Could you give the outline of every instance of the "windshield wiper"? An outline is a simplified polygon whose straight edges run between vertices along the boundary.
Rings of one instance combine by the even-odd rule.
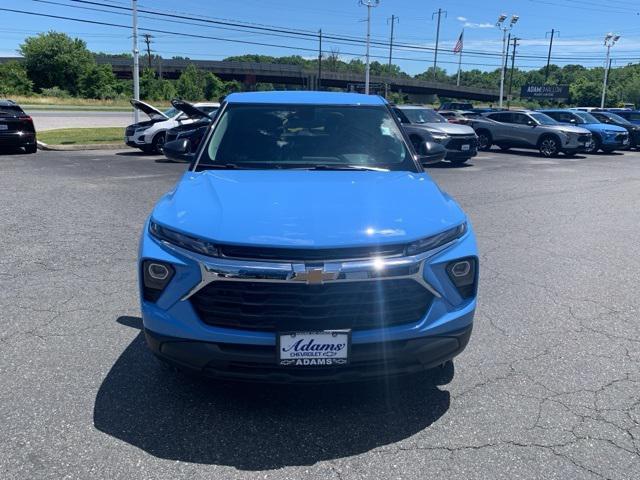
[[[209,169],[247,169],[247,167],[242,167],[232,163],[226,163],[224,164],[201,164],[198,166],[204,168]]]
[[[385,172],[390,170],[384,168],[374,167],[354,165],[324,165],[316,165],[315,166],[302,168],[302,169],[307,170],[317,170],[338,171],[342,170],[361,171],[378,171]]]

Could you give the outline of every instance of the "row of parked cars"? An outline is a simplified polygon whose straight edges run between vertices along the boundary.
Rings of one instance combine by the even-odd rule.
[[[436,110],[422,106],[410,105],[392,105],[391,107],[417,152],[436,161],[444,160],[456,164],[462,164],[477,155],[478,151],[486,151],[497,145],[502,151],[512,148],[537,149],[544,157],[552,157],[562,153],[568,157],[581,152],[594,153],[599,151],[608,152],[640,147],[640,112],[623,110],[613,111],[586,108],[529,110],[504,110],[489,108],[482,108],[466,110]],[[144,102],[132,100],[132,105],[148,115],[150,119],[127,127],[124,141],[129,145],[150,153],[160,153],[165,142],[180,139],[189,139],[189,148],[195,151],[219,108],[219,103],[191,103],[177,99],[172,101],[172,107],[164,112]],[[425,151],[425,144],[431,151]]]

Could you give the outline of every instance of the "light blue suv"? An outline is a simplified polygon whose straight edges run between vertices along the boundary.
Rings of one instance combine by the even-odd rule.
[[[587,153],[594,153],[600,150],[606,153],[610,153],[616,150],[628,149],[630,146],[629,136],[628,132],[625,128],[614,125],[602,123],[590,113],[582,111],[563,109],[558,109],[554,110],[538,110],[559,122],[577,126],[587,129],[593,134],[593,143],[583,150]]]
[[[190,154],[189,139],[165,143],[165,155],[192,161],[177,185],[160,199],[143,227],[138,264],[142,315],[148,345],[158,357],[181,368],[217,378],[275,382],[347,381],[419,371],[446,363],[465,348],[470,338],[476,302],[479,266],[475,236],[464,212],[422,169],[419,158],[384,99],[367,95],[313,92],[260,92],[229,95],[197,151]]]

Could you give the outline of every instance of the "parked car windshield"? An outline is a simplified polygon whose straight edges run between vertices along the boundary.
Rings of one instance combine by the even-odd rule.
[[[607,112],[607,113],[600,115],[604,115],[608,117],[615,122],[624,125],[633,125],[630,121],[623,117],[614,113]]]
[[[447,123],[447,120],[433,110],[424,108],[400,108],[401,113],[405,115],[411,123],[421,124],[422,123]]]
[[[173,118],[175,116],[180,113],[182,113],[181,111],[173,107],[170,108],[163,112],[164,115],[169,118]]]
[[[602,123],[592,115],[590,113],[577,111],[573,113],[581,119],[575,123],[578,123],[582,124],[595,123]]]
[[[543,125],[553,125],[558,124],[558,122],[549,116],[545,114],[541,113],[531,113],[530,116],[540,124]]]
[[[282,168],[336,169],[374,169],[419,171],[400,131],[386,106],[294,105],[231,104],[223,111],[207,146],[203,150],[196,168],[246,168],[259,169]]]

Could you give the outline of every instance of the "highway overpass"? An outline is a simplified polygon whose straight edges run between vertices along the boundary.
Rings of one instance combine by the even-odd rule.
[[[194,64],[197,68],[211,72],[224,80],[236,80],[247,85],[251,85],[259,82],[291,85],[298,88],[313,89],[333,87],[348,90],[361,88],[364,79],[362,74],[343,72],[334,72],[323,70],[321,81],[318,81],[318,72],[310,70],[294,65],[240,62],[195,60],[173,60],[163,59],[160,65],[153,65],[163,78],[176,79],[189,64]],[[408,77],[371,76],[371,84],[388,85],[389,91],[407,94],[416,99],[437,95],[443,97],[490,102],[498,100],[499,94],[497,90],[452,85],[444,83],[419,80]],[[98,57],[97,62],[111,64],[114,72],[118,78],[132,78],[132,63],[130,59],[115,57]],[[2,57],[0,62],[9,61],[8,57]],[[140,68],[144,67],[142,60]]]

